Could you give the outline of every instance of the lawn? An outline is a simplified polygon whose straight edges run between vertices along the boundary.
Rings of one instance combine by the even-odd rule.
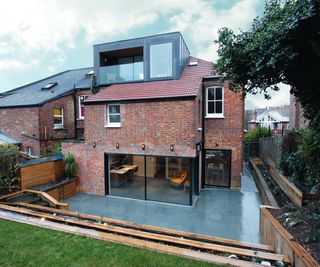
[[[61,267],[66,266],[95,266],[178,266],[222,266],[191,260],[176,256],[164,254],[120,244],[113,243],[70,234],[4,220],[0,220],[0,266],[25,266],[43,266],[48,267],[53,266],[57,266]]]

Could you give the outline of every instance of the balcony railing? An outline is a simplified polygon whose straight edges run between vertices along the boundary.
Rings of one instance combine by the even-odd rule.
[[[123,82],[140,81],[144,79],[143,70],[143,62],[133,62],[135,63],[122,64],[110,66],[100,67],[100,84],[104,84],[119,83]]]

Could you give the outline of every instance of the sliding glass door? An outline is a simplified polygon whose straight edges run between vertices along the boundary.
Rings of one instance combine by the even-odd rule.
[[[198,179],[198,164],[195,164],[195,159],[174,157],[151,156],[112,154],[106,156],[107,165],[106,178],[107,193],[111,195],[131,198],[173,203],[177,204],[192,205],[193,201],[198,193],[197,187],[199,183],[194,181]]]

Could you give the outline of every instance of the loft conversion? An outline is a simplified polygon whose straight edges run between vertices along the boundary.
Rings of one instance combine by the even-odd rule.
[[[165,80],[172,79],[179,79],[186,63],[189,57],[189,51],[180,33],[176,32],[165,34],[115,42],[100,44],[94,46],[94,72],[96,76],[97,86],[119,83]]]

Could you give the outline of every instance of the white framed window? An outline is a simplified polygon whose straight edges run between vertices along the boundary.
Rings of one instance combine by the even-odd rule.
[[[86,95],[80,95],[79,98],[78,106],[79,108],[79,119],[84,119],[85,113],[84,101],[89,97]]]
[[[224,88],[221,86],[214,86],[210,87],[206,87],[206,117],[209,118],[224,118]]]
[[[120,127],[121,125],[121,119],[120,104],[110,104],[106,106],[107,110],[107,127]]]
[[[62,107],[54,107],[54,129],[60,129],[64,127],[63,109]]]

